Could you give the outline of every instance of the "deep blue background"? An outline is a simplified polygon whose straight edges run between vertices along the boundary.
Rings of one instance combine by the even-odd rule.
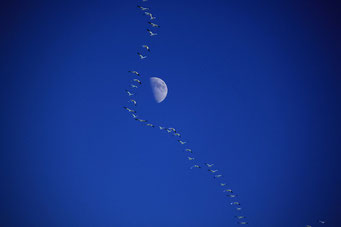
[[[317,218],[326,219],[329,226],[341,226],[341,174],[341,130],[340,4],[333,1],[306,0],[302,1],[214,1],[176,0],[168,1],[150,0],[147,4],[161,26],[159,36],[150,38],[144,29],[149,27],[146,16],[136,8],[136,1],[13,1],[1,4],[0,11],[1,34],[0,71],[1,81],[0,226],[50,226],[181,227],[234,226],[236,213],[228,204],[219,187],[206,170],[191,171],[181,146],[169,135],[137,123],[121,107],[128,104],[124,91],[133,77],[127,70],[139,70],[143,75],[143,86],[137,95],[140,116],[162,125],[179,129],[198,159],[214,163],[224,175],[224,179],[238,194],[251,226],[259,227],[315,225]],[[150,76],[161,77],[168,84],[169,94],[163,103],[157,104],[153,101],[148,83]],[[153,53],[144,61],[140,61],[136,53],[145,42],[151,46]]]

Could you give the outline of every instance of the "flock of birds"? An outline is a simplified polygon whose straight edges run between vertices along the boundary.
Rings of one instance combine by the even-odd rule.
[[[164,131],[176,137],[179,144],[185,148],[182,149],[186,152],[188,161],[193,162],[190,168],[191,170],[195,169],[199,169],[206,168],[211,173],[213,178],[217,179],[218,183],[226,197],[231,199],[228,205],[234,206],[237,213],[239,214],[235,215],[236,223],[241,225],[245,225],[249,223],[247,220],[246,216],[242,215],[242,207],[240,202],[236,198],[238,195],[230,188],[229,188],[225,182],[221,180],[223,177],[219,170],[214,168],[214,164],[205,162],[203,163],[197,163],[195,157],[193,157],[194,152],[187,146],[187,142],[182,139],[181,135],[175,128],[160,126],[155,125],[147,120],[139,118],[137,114],[137,111],[133,109],[137,106],[137,102],[134,98],[136,91],[142,84],[141,80],[143,76],[138,72],[134,70],[130,70],[129,73],[133,74],[136,78],[132,78],[132,82],[130,85],[130,90],[126,89],[125,91],[129,97],[129,102],[134,107],[130,107],[124,106],[123,108],[138,122],[140,122],[151,128],[156,128],[162,131]],[[157,29],[161,27],[153,21],[157,18],[150,12],[150,8],[139,5],[136,6],[149,18],[148,24],[152,27],[146,29],[150,37],[156,36],[159,34],[155,31],[150,30],[152,29]],[[137,54],[141,60],[147,58],[147,55],[138,51]],[[150,53],[150,47],[144,44],[142,47],[146,53]],[[320,220],[316,221],[321,224],[325,224],[325,221]],[[140,0],[143,2],[147,2],[149,0]],[[313,227],[310,225],[306,225],[306,227]]]

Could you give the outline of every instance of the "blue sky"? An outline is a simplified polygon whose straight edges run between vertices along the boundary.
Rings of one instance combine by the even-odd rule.
[[[0,225],[5,226],[118,226],[126,227],[186,226],[236,226],[235,213],[214,178],[205,170],[189,170],[191,164],[174,137],[135,122],[121,106],[129,105],[125,91],[134,77],[126,71],[135,69],[142,74],[143,85],[137,95],[139,115],[159,125],[178,129],[198,160],[214,163],[224,176],[224,181],[238,194],[250,227],[316,225],[316,219],[327,219],[327,226],[340,226],[341,201],[340,154],[341,103],[340,58],[340,4],[333,1],[154,1],[150,0],[147,5],[158,19],[154,21],[161,26],[158,37],[149,37],[144,29],[149,28],[147,17],[136,7],[136,1],[15,1],[2,5],[1,10],[1,110]],[[159,77],[167,83],[169,92],[164,102],[158,104],[153,100],[147,79],[154,76]],[[136,54],[144,43],[151,47],[151,55],[141,62]]]

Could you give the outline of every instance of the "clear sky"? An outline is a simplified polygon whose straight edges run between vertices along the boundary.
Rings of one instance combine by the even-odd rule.
[[[325,226],[341,226],[341,182],[340,171],[341,129],[340,4],[335,1],[304,0],[300,1],[237,1],[151,0],[143,6],[149,6],[160,27],[158,37],[149,37],[146,31],[148,18],[136,7],[136,1],[60,1],[12,1],[1,4],[0,11],[1,140],[0,165],[0,226],[12,227],[63,226],[163,227],[215,227],[236,226],[235,213],[219,186],[206,169],[190,170],[191,165],[175,138],[165,132],[147,127],[133,120],[121,106],[130,105],[125,91],[134,77],[127,70],[138,70],[142,75],[143,84],[137,96],[139,115],[158,125],[177,128],[199,160],[210,162],[225,175],[223,179],[238,195],[251,227],[318,226],[317,219],[327,219]],[[149,77],[159,77],[168,84],[168,96],[161,104],[154,102],[148,82]],[[144,43],[151,47],[151,55],[142,61],[136,55]]]

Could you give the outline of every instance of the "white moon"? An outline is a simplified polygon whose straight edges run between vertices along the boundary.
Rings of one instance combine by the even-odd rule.
[[[150,83],[154,97],[157,103],[161,103],[166,97],[168,92],[168,89],[166,84],[162,79],[155,77],[151,77],[150,79]]]

